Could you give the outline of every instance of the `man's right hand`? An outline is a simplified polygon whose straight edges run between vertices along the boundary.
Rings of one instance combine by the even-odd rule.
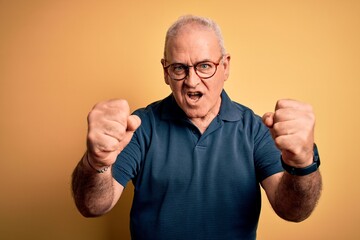
[[[135,115],[130,115],[130,109],[126,100],[108,100],[110,101],[101,102],[95,105],[88,115],[88,125],[87,144],[89,160],[93,166],[100,169],[112,165],[115,161],[117,156],[126,146],[130,141],[136,129],[140,126],[141,122],[140,118]]]

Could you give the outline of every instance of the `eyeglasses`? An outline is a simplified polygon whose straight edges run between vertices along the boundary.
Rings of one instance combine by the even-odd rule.
[[[167,66],[163,67],[164,69],[171,79],[178,81],[184,80],[189,74],[189,69],[194,66],[195,73],[202,79],[206,79],[210,78],[215,75],[218,66],[223,58],[223,56],[222,55],[217,64],[216,62],[209,61],[205,61],[199,62],[191,66],[179,63],[174,63]]]

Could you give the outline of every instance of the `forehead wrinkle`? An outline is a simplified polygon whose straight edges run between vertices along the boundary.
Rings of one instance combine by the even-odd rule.
[[[166,60],[171,63],[179,63],[187,65],[192,65],[196,64],[200,62],[211,61],[217,61],[218,56],[217,51],[213,51],[209,50],[210,48],[211,47],[207,47],[200,50],[202,51],[195,51],[199,49],[198,48],[193,51],[184,49],[184,48],[173,45],[172,49],[168,51],[168,55]]]

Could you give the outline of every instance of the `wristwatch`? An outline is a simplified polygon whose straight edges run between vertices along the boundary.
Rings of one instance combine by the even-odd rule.
[[[316,144],[314,144],[313,155],[313,163],[310,165],[304,168],[298,168],[291,166],[287,165],[283,160],[281,155],[281,160],[282,166],[284,169],[285,170],[292,175],[300,176],[304,176],[314,172],[319,168],[320,164],[320,159],[318,151]]]

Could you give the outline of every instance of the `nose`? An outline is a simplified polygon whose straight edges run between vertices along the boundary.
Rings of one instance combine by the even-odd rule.
[[[188,68],[188,74],[186,78],[185,77],[184,82],[188,87],[192,87],[193,88],[197,86],[201,81],[200,77],[199,77],[195,71],[194,67],[193,66]]]

